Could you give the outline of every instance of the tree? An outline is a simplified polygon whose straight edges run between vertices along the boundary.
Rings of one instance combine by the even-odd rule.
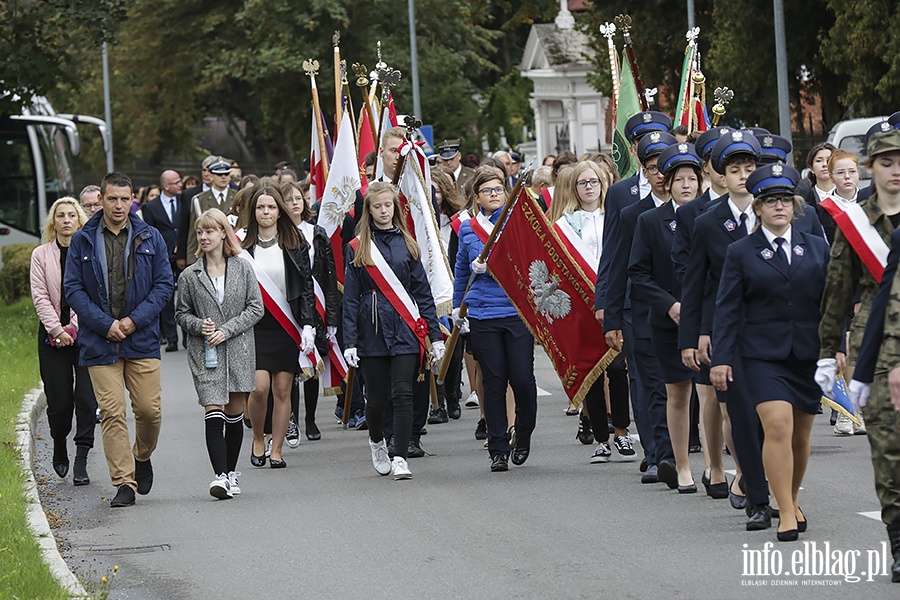
[[[8,0],[0,4],[0,67],[0,113],[17,113],[29,102],[32,95],[46,95],[61,81],[73,82],[69,49],[75,47],[92,47],[99,51],[102,41],[110,39],[116,24],[124,15],[124,0]],[[98,27],[98,23],[106,25]]]

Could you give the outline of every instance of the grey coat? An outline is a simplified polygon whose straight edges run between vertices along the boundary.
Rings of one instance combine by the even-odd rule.
[[[222,305],[218,304],[212,282],[205,269],[205,262],[202,258],[183,271],[179,278],[175,320],[187,334],[188,360],[201,406],[228,404],[228,392],[249,392],[254,390],[255,362],[255,344],[253,327],[265,314],[258,282],[249,263],[237,257],[229,257],[226,262],[225,297]],[[201,334],[203,320],[208,317],[213,320],[217,328],[226,335],[226,341],[217,346],[219,367],[209,369],[205,365],[205,336]]]

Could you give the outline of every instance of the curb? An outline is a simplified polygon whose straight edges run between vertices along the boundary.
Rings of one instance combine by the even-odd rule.
[[[16,425],[17,448],[25,478],[23,490],[27,504],[26,509],[26,520],[41,550],[42,558],[49,568],[52,575],[68,593],[70,597],[85,597],[89,596],[79,580],[70,569],[60,554],[53,534],[41,503],[33,471],[34,443],[34,430],[41,411],[46,407],[46,398],[42,386],[32,390],[25,395]]]

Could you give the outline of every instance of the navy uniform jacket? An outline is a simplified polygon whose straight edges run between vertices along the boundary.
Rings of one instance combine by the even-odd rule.
[[[673,241],[676,231],[676,213],[672,200],[659,207],[645,212],[639,216],[631,252],[628,270],[632,285],[632,297],[634,301],[649,304],[649,323],[651,327],[659,329],[674,329],[678,326],[668,315],[669,308],[680,299],[681,289],[673,270],[671,257]]]
[[[819,353],[818,323],[820,318],[819,306],[825,283],[825,276],[830,254],[826,241],[792,227],[791,256],[791,264],[786,268],[776,255],[761,229],[728,247],[721,284],[718,291],[713,330],[713,365],[733,365],[738,358],[777,361],[793,356],[802,361],[816,361]]]
[[[863,338],[857,356],[853,379],[865,383],[872,383],[878,362],[879,355],[884,336],[887,307],[891,298],[891,291],[900,258],[900,229],[895,229],[892,234],[890,252],[880,286],[872,305]]]
[[[624,310],[630,307],[631,286],[628,280],[628,268],[637,220],[642,213],[656,208],[652,195],[649,194],[637,203],[623,209],[619,217],[618,232],[614,251],[610,253],[612,256],[606,302],[606,312],[603,325],[604,331],[623,330]],[[648,320],[649,306],[642,303],[631,311],[635,338],[649,339],[650,335]]]
[[[683,286],[679,338],[679,349],[698,348],[699,335],[711,335],[715,310],[715,300],[721,277],[727,248],[730,244],[743,238],[744,234],[734,216],[727,201],[727,195],[714,202],[695,221],[691,250]],[[823,239],[824,233],[814,211],[807,208],[794,222],[792,230],[807,233]]]
[[[718,198],[714,201],[710,197],[709,189],[700,196],[680,207],[675,214],[675,218],[677,225],[671,253],[676,275],[679,284],[683,286],[686,267],[690,254],[695,221],[698,216],[702,214],[716,202],[723,198],[727,198],[727,194]]]
[[[595,289],[595,310],[605,309],[606,305],[605,301],[608,288],[608,280],[618,233],[619,214],[622,209],[640,200],[639,181],[639,173],[629,178],[618,182],[609,188],[604,203],[604,214],[603,245]]]

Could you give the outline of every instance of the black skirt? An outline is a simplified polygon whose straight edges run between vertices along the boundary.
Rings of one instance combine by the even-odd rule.
[[[267,308],[263,317],[254,327],[256,359],[256,370],[260,370],[272,372],[289,372],[294,373],[298,371],[299,349],[293,338],[289,335],[270,312]]]
[[[659,363],[661,375],[665,383],[669,384],[685,382],[693,379],[696,373],[684,365],[681,359],[681,352],[678,347],[678,328],[666,329],[651,327],[651,341]]]
[[[784,400],[790,402],[796,410],[809,414],[816,414],[821,400],[821,391],[814,379],[816,368],[816,361],[800,361],[792,355],[781,361],[772,361],[743,358],[745,388],[750,399],[757,405],[762,402],[774,400]]]

